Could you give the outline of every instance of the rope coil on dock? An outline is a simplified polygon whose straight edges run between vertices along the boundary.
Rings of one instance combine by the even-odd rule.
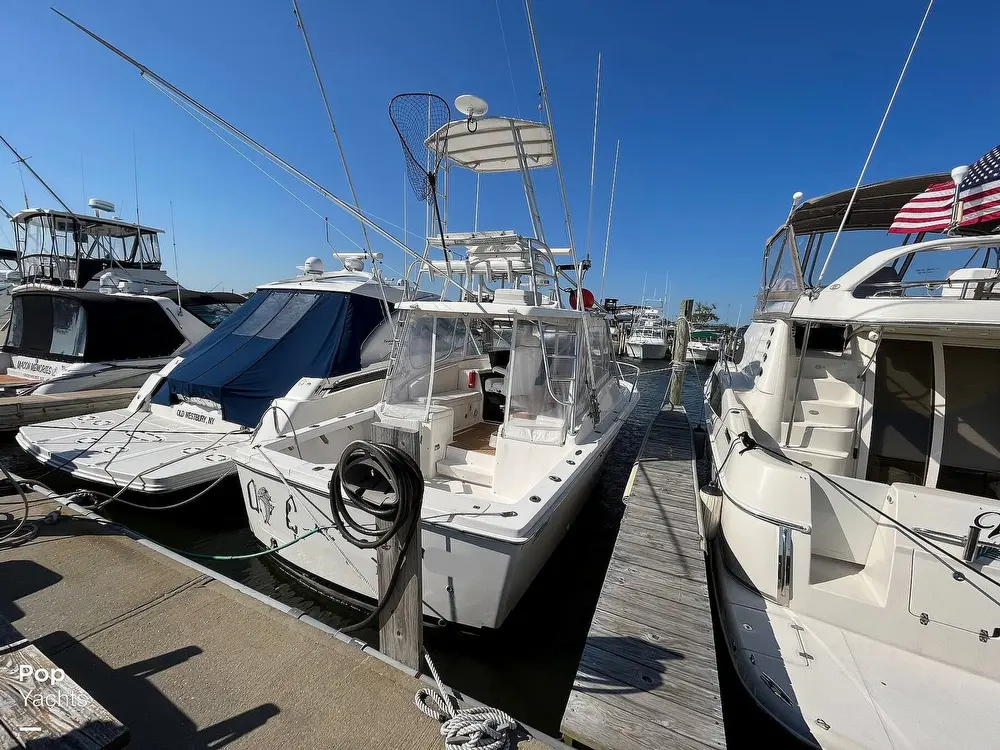
[[[517,728],[517,722],[508,714],[498,709],[482,706],[459,709],[456,700],[445,688],[429,655],[425,653],[425,658],[438,689],[423,688],[416,693],[414,703],[422,713],[442,723],[440,731],[448,748],[456,750],[506,750],[511,747],[512,734]]]

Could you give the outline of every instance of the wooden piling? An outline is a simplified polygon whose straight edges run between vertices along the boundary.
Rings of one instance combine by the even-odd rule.
[[[391,576],[403,551],[404,538],[399,535],[377,549],[377,567],[379,598],[389,597],[379,619],[379,651],[405,665],[419,671],[423,649],[422,636],[422,546],[419,519],[409,549],[393,591],[387,591]],[[371,426],[374,442],[393,445],[409,455],[420,465],[419,431],[376,423]],[[376,519],[376,526],[379,530],[388,528],[390,522]],[[404,527],[400,532],[405,535],[409,529]]]
[[[681,302],[679,315],[676,322],[673,347],[672,360],[674,366],[670,381],[668,395],[668,403],[675,405],[682,405],[684,374],[690,332],[689,327],[689,319],[693,311],[694,300],[686,299]]]

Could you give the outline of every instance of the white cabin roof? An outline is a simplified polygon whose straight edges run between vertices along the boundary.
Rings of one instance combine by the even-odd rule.
[[[516,141],[519,140],[529,169],[547,167],[554,163],[554,149],[551,130],[546,124],[513,118],[493,117],[483,117],[471,121],[463,120],[452,121],[441,127],[424,142],[432,152],[441,153],[456,165],[481,173],[515,172],[520,169]]]
[[[302,291],[341,292],[373,297],[381,299],[384,290],[386,300],[394,304],[402,301],[404,289],[399,285],[382,283],[382,289],[370,274],[347,271],[331,271],[320,275],[306,274],[289,279],[266,283],[258,286],[258,291],[280,289]]]

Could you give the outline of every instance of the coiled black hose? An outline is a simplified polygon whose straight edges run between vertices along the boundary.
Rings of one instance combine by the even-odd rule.
[[[402,548],[382,597],[368,616],[359,623],[343,628],[343,632],[354,632],[364,629],[376,621],[394,590],[399,574],[408,555],[421,515],[424,484],[419,466],[414,459],[397,447],[357,440],[346,447],[331,478],[329,489],[331,516],[336,528],[347,541],[360,549],[374,549],[398,536]],[[353,517],[349,505],[365,515],[389,523],[385,529],[378,529]],[[389,494],[377,503],[364,496],[366,489]]]

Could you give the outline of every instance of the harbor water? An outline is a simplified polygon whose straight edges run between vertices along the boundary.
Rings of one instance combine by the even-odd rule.
[[[541,731],[557,736],[562,714],[579,661],[624,510],[623,492],[649,423],[661,405],[670,374],[668,361],[642,361],[639,382],[641,399],[609,455],[589,501],[571,529],[502,627],[496,631],[471,633],[445,629],[428,629],[424,641],[446,683],[484,702],[503,709]],[[230,555],[259,551],[260,547],[248,529],[236,486],[224,484],[188,508],[165,512],[144,511],[116,504],[106,509],[107,516],[165,545],[183,550]],[[359,611],[325,597],[284,576],[260,557],[246,561],[198,561],[263,593],[298,609],[335,628],[361,620]],[[62,487],[72,486],[24,455],[10,437],[0,444],[0,458],[11,471]],[[685,381],[684,403],[693,422],[702,420],[702,387],[710,368],[689,363]],[[720,659],[720,678],[729,726],[731,710],[747,699],[739,694],[726,659]],[[377,646],[375,630],[357,635]]]

